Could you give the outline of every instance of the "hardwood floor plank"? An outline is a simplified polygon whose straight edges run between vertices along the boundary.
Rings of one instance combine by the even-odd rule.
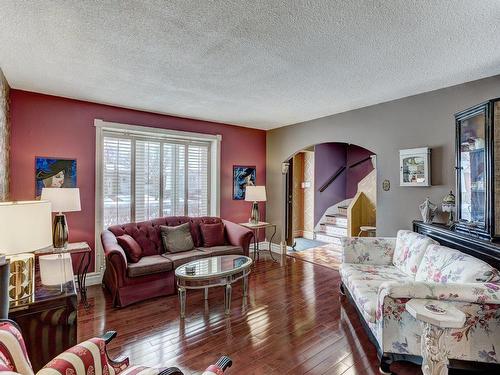
[[[162,297],[146,301],[121,309],[113,309],[110,296],[99,286],[89,287],[88,296],[91,305],[90,309],[79,308],[78,333],[80,341],[103,333],[112,329],[118,331],[118,337],[110,344],[109,351],[112,356],[128,355],[132,363],[158,367],[175,365],[189,375],[201,374],[204,369],[224,354],[230,355],[234,364],[227,374],[341,374],[345,375],[362,374],[373,374],[379,371],[375,347],[370,343],[353,307],[339,296],[338,287],[340,280],[338,271],[299,260],[285,257],[282,264],[261,258],[255,265],[250,276],[249,297],[243,298],[241,285],[234,285],[231,316],[224,315],[223,288],[210,289],[208,302],[204,300],[202,291],[188,291],[185,320],[179,319],[179,305],[177,296]],[[408,364],[397,365],[402,374],[419,373],[419,367]]]

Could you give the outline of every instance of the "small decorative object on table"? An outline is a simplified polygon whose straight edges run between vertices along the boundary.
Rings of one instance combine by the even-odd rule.
[[[437,205],[436,205],[430,201],[429,197],[426,198],[426,199],[419,207],[422,217],[424,223],[428,223],[428,224],[432,223],[432,221],[435,215],[435,213],[437,209]]]
[[[466,317],[464,313],[455,307],[450,305],[445,308],[443,304],[435,300],[423,299],[412,299],[406,303],[406,309],[413,317],[421,322],[423,330],[421,342],[422,364],[422,371],[424,375],[447,375],[449,361],[447,357],[448,351],[446,347],[446,337],[451,328],[462,328],[465,323]]]
[[[186,274],[190,275],[194,275],[196,272],[196,266],[194,265],[187,265],[186,264],[185,269]]]
[[[454,213],[456,201],[454,194],[453,194],[451,190],[443,199],[442,206],[442,211],[445,212],[449,212],[449,215],[447,225],[448,227],[452,227],[454,224]]]

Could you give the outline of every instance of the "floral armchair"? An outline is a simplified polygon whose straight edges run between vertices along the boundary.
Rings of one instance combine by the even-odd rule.
[[[116,332],[111,331],[100,337],[92,338],[77,345],[60,354],[38,371],[36,375],[83,375],[94,374],[113,375],[117,374],[124,375],[184,375],[179,369],[174,367],[159,369],[129,364],[128,358],[110,359],[107,353],[106,345],[116,336]],[[19,328],[16,323],[10,320],[0,320],[0,375],[13,375],[17,374],[28,375],[34,375],[24,341]],[[203,375],[222,375],[232,364],[231,360],[224,355],[217,363],[207,368]]]
[[[466,367],[473,362],[477,366],[479,362],[487,364],[498,364],[500,360],[500,316],[500,280],[498,271],[483,261],[450,248],[440,246],[430,238],[410,231],[398,231],[397,238],[343,238],[343,263],[340,270],[342,280],[341,292],[348,294],[353,301],[372,340],[377,347],[380,359],[380,371],[386,373],[390,373],[390,363],[395,360],[409,360],[417,363],[421,362],[420,342],[422,331],[420,324],[405,310],[405,303],[412,298],[426,298],[446,301],[466,313],[466,323],[462,329],[453,329],[447,339],[451,367]]]

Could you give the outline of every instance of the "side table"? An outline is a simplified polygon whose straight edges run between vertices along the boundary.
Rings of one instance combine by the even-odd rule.
[[[274,230],[269,241],[268,251],[272,260],[276,262],[277,260],[273,257],[272,252],[271,245],[272,247],[272,241],[275,235],[277,230],[277,225],[265,222],[259,222],[256,224],[249,222],[245,223],[240,223],[238,224],[248,229],[252,230],[254,242],[253,245],[254,256],[254,260],[258,259],[260,249],[259,248],[259,244],[258,240],[259,236],[259,233],[261,229],[273,228]]]
[[[424,375],[448,375],[448,351],[445,340],[451,328],[460,328],[464,326],[466,318],[465,314],[450,304],[430,299],[412,299],[406,303],[406,309],[413,317],[421,322],[423,329],[421,341],[422,363],[422,371]],[[440,314],[429,311],[426,307],[427,303],[436,305],[445,309],[446,313]]]
[[[90,264],[91,260],[91,253],[92,251],[88,243],[84,242],[77,242],[75,243],[69,243],[66,248],[61,248],[61,249],[50,247],[35,252],[36,257],[41,255],[56,254],[64,253],[72,255],[73,254],[81,254],[82,256],[79,263],[76,274],[77,278],[77,284],[81,299],[84,307],[88,308],[89,306],[86,293],[87,292],[86,283],[86,278]]]

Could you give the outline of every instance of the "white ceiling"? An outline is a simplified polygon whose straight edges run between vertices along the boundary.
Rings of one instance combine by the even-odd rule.
[[[406,1],[258,0],[100,1],[33,1],[1,0],[0,5],[0,65],[12,88],[45,93],[155,112],[267,129],[299,122],[489,76],[500,74],[500,0],[440,1],[432,0]]]

